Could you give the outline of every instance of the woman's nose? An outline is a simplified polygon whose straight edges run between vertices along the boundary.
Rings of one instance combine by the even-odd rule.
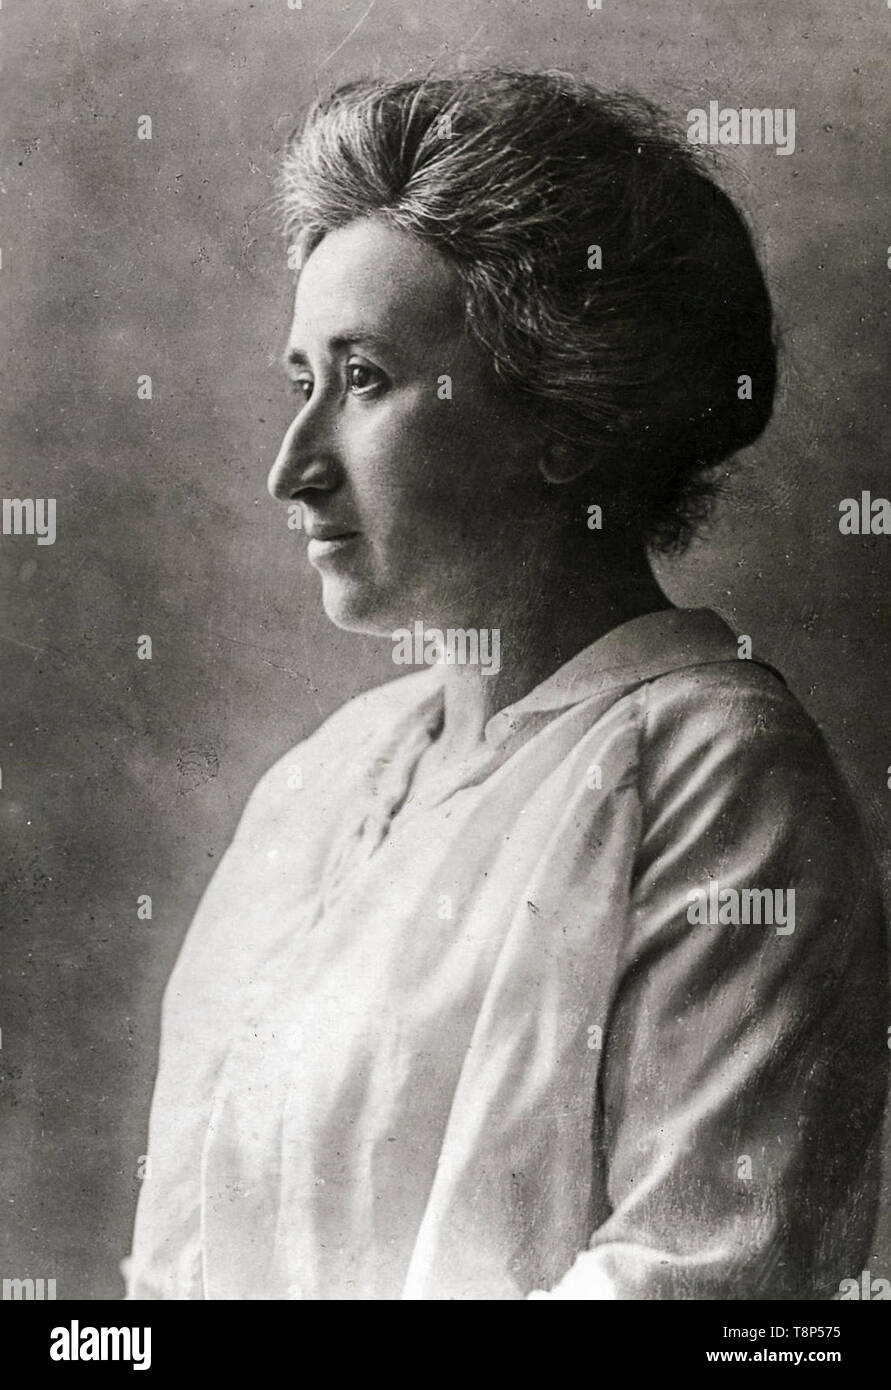
[[[330,452],[307,426],[305,408],[295,419],[287,430],[267,480],[268,491],[276,500],[293,501],[306,489],[328,490],[336,485],[336,464]]]

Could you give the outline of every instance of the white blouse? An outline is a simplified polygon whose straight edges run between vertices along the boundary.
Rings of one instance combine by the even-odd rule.
[[[478,762],[406,801],[412,770],[443,717],[440,668],[404,677],[353,700],[262,777],[196,915],[167,989],[148,1154],[127,1278],[130,1299],[498,1299],[827,1298],[864,1267],[877,1202],[876,1160],[888,1062],[885,946],[880,900],[857,819],[816,727],[770,668],[738,658],[735,635],[711,610],[666,610],[617,627],[489,722]]]

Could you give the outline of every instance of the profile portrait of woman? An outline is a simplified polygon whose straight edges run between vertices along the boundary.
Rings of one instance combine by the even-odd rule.
[[[142,1187],[128,1272],[129,1299],[483,1300],[832,1299],[867,1257],[879,1197],[878,1152],[889,1058],[883,912],[860,819],[818,729],[782,680],[712,609],[675,607],[657,582],[649,557],[682,551],[706,518],[717,469],[760,436],[771,417],[778,363],[770,295],[743,217],[690,148],[642,98],[605,93],[567,74],[484,69],[442,77],[348,83],[315,104],[286,152],[280,196],[298,270],[285,358],[295,412],[268,479],[273,498],[297,511],[330,622],[393,644],[395,679],[349,702],[262,777],[200,905],[167,988],[149,1140],[153,1179]]]

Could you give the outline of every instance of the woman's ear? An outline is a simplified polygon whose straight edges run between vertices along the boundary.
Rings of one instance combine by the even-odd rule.
[[[538,468],[545,481],[554,484],[570,484],[590,471],[594,465],[593,460],[583,458],[568,445],[557,441],[549,441],[538,455]]]

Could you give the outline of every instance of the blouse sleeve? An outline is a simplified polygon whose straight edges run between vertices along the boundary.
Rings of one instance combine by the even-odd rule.
[[[858,819],[815,727],[781,686],[737,692],[722,702],[696,683],[667,700],[650,699],[642,739],[640,777],[643,829],[632,889],[627,946],[606,1034],[599,1100],[602,1104],[610,1213],[559,1285],[546,1296],[567,1299],[826,1299],[839,1296],[839,1282],[865,1268],[878,1197],[878,1152],[889,1056],[886,947],[880,897]]]

